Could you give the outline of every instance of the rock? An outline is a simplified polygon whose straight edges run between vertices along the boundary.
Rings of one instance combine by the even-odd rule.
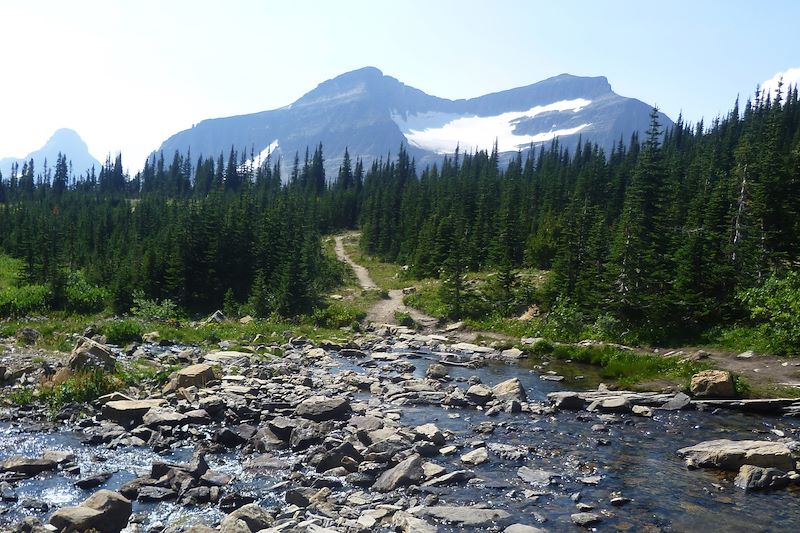
[[[596,513],[584,512],[579,513],[575,513],[569,516],[573,523],[578,526],[588,528],[599,523],[602,519],[601,515]]]
[[[475,506],[441,506],[424,507],[419,513],[460,526],[483,527],[488,526],[495,522],[505,520],[512,516],[508,512],[503,510],[486,508]]]
[[[350,413],[350,404],[345,398],[330,398],[323,396],[312,396],[299,404],[295,411],[297,416],[319,422],[343,418]]]
[[[55,470],[57,466],[58,462],[52,459],[44,458],[28,458],[20,456],[13,456],[0,462],[0,472],[10,472],[20,474],[31,477],[43,472]]]
[[[50,524],[54,526],[61,531],[84,531],[95,529],[101,533],[117,533],[126,527],[132,511],[132,503],[120,494],[109,490],[100,490],[92,495],[77,507],[64,507],[55,512],[50,519]]]
[[[499,383],[492,387],[492,391],[495,397],[502,400],[517,400],[521,402],[527,401],[527,396],[523,387],[518,378],[513,378]]]
[[[768,441],[759,441],[751,440],[735,441],[724,439],[701,442],[694,446],[682,448],[676,452],[681,457],[686,459],[688,466],[701,467],[713,467],[725,470],[738,471],[744,464],[768,468],[775,468],[785,471],[794,470],[794,460],[790,449],[786,444]]]
[[[41,336],[41,333],[37,330],[33,328],[27,327],[22,327],[15,332],[15,337],[19,343],[26,345],[32,345],[36,343]]]
[[[630,405],[628,401],[625,397],[620,396],[618,397],[614,397],[603,399],[600,403],[599,407],[601,411],[614,413],[621,412],[628,412],[630,409]]]
[[[93,340],[85,337],[80,337],[72,351],[68,363],[69,370],[77,371],[100,368],[108,372],[113,372],[116,365],[116,361],[114,355],[108,347]]]
[[[440,446],[444,445],[445,441],[445,437],[444,436],[435,424],[429,423],[415,427],[415,432],[424,439],[434,443],[435,445]]]
[[[154,428],[161,426],[167,426],[172,427],[181,425],[187,422],[188,416],[168,408],[156,407],[152,407],[143,417],[143,423],[148,426]]]
[[[558,474],[553,472],[539,469],[534,469],[524,466],[518,469],[517,474],[522,480],[532,485],[539,487],[544,487],[550,484],[554,477],[558,477]]]
[[[364,358],[368,355],[363,351],[358,349],[350,348],[346,348],[339,351],[339,356],[343,357],[358,358]]]
[[[187,388],[193,386],[199,388],[205,387],[207,383],[216,379],[216,375],[212,366],[205,363],[199,363],[184,368],[178,371],[173,378],[164,388],[165,393],[174,391],[182,387]]]
[[[375,483],[372,488],[379,492],[388,492],[397,488],[411,485],[417,483],[423,479],[422,460],[421,455],[415,454],[409,457],[392,468],[382,473]]]
[[[556,392],[548,394],[548,399],[556,409],[565,410],[577,410],[581,409],[586,405],[586,401],[576,392],[565,391],[563,392]]]
[[[700,398],[731,398],[735,396],[735,389],[733,377],[731,373],[727,371],[717,370],[707,370],[694,374],[691,379],[690,391],[693,396]]]
[[[412,515],[405,511],[396,511],[392,517],[391,522],[394,527],[405,533],[435,533],[438,531],[437,527],[423,520]]]
[[[354,416],[349,421],[349,425],[357,429],[369,432],[381,429],[384,425],[383,419],[370,415],[366,415],[362,416]]]
[[[691,398],[687,395],[682,392],[678,393],[671,399],[660,406],[660,409],[665,410],[681,410],[689,406],[691,402]]]
[[[472,465],[478,465],[483,463],[488,460],[488,452],[485,447],[481,447],[460,456],[461,461],[467,464]]]
[[[491,388],[482,384],[471,385],[467,391],[466,394],[469,399],[477,404],[482,405],[491,400],[494,394]]]
[[[5,481],[0,481],[0,501],[13,502],[17,502],[18,498],[13,486],[9,483]]]
[[[217,323],[221,323],[226,321],[226,317],[221,310],[217,310],[205,320],[205,324]]]
[[[243,325],[247,325],[253,322],[254,318],[250,315],[245,315],[245,316],[239,319],[239,323]]]
[[[649,407],[638,405],[633,405],[631,409],[632,413],[639,416],[646,417],[653,417],[653,412]]]
[[[737,355],[736,357],[742,359],[750,359],[754,357],[755,353],[752,351],[746,351]]]
[[[101,485],[107,481],[112,476],[112,472],[103,472],[78,480],[73,484],[77,487],[85,490],[97,487]]]
[[[500,356],[506,359],[511,359],[515,360],[525,358],[526,356],[525,352],[517,348],[511,348],[502,351]]]
[[[789,478],[785,471],[774,468],[765,468],[748,464],[744,464],[740,469],[734,481],[734,485],[747,491],[754,490],[761,490],[782,488],[789,484]]]
[[[158,399],[150,399],[148,400],[119,400],[106,402],[102,409],[102,415],[107,419],[126,427],[142,424],[144,415],[149,412],[152,408],[161,406],[165,401]]]
[[[267,510],[255,503],[251,503],[237,509],[224,518],[220,526],[220,531],[225,532],[232,529],[231,526],[240,521],[244,523],[250,532],[256,532],[269,527],[274,523],[274,518]]]
[[[543,529],[536,527],[528,525],[520,524],[513,524],[504,529],[503,533],[545,533],[548,531]]]
[[[176,491],[168,487],[144,486],[139,489],[137,497],[137,500],[141,502],[156,502],[176,499],[178,495]]]
[[[431,363],[426,372],[426,377],[430,379],[444,379],[448,377],[448,372],[447,368],[443,365],[439,363]]]

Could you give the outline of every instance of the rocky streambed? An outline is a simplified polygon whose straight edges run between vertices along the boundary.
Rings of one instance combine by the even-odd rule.
[[[290,339],[281,344],[282,358],[235,351],[200,352],[177,347],[143,346],[138,355],[177,358],[185,365],[164,388],[146,388],[110,395],[55,422],[33,408],[6,408],[0,422],[0,531],[84,530],[145,532],[368,531],[568,531],[584,528],[639,531],[786,531],[800,527],[800,486],[795,472],[800,425],[794,417],[744,413],[688,398],[601,390],[579,391],[541,371],[524,369],[514,359],[520,355],[466,344],[450,344],[446,337],[418,335],[402,328],[384,328],[347,345]]]

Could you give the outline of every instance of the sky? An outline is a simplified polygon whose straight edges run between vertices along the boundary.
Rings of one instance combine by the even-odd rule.
[[[690,123],[727,113],[739,94],[743,102],[760,85],[779,76],[800,81],[800,47],[797,26],[800,15],[800,1],[675,0],[668,2],[643,1],[425,0],[337,0],[229,1],[5,0],[0,3],[0,61],[4,74],[0,87],[0,157],[22,157],[41,146],[61,126],[77,130],[98,160],[122,151],[124,164],[132,173],[141,168],[147,155],[168,137],[204,119],[263,111],[289,104],[325,80],[364,66],[373,66],[411,86],[442,98],[465,98],[530,84],[561,73],[607,77],[616,93],[656,105],[674,120],[680,112]]]

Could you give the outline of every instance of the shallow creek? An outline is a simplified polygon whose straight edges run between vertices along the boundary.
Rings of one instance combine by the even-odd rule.
[[[460,486],[422,489],[437,494],[441,504],[460,505],[482,503],[511,512],[513,522],[530,524],[554,531],[575,531],[570,519],[578,502],[594,506],[594,511],[605,514],[598,530],[663,531],[797,531],[800,527],[800,491],[798,487],[766,493],[747,493],[732,486],[733,475],[710,470],[688,470],[674,452],[679,448],[715,438],[778,440],[772,429],[783,430],[788,438],[800,439],[800,422],[796,419],[753,416],[728,411],[706,412],[655,411],[653,418],[619,415],[603,415],[566,411],[545,415],[501,413],[493,418],[476,409],[446,409],[437,405],[386,405],[381,408],[400,414],[400,424],[411,427],[430,422],[453,434],[448,443],[459,446],[459,454],[432,458],[450,471],[466,468],[458,457],[478,442],[513,445],[524,451],[522,459],[504,459],[493,453],[487,462],[472,468],[478,479]],[[81,444],[83,435],[75,428],[48,431],[4,422],[0,426],[0,460],[13,455],[37,456],[47,448],[74,452],[81,470],[80,477],[57,471],[17,483],[18,502],[0,502],[0,531],[28,514],[44,519],[58,507],[78,504],[97,488],[86,491],[73,486],[75,479],[102,471],[115,472],[100,488],[115,489],[148,470],[154,461],[188,462],[193,449],[188,445],[160,455],[147,448],[108,448]],[[207,456],[211,467],[233,475],[232,488],[267,506],[282,506],[283,488],[269,490],[284,479],[283,471],[270,476],[248,472],[245,455],[235,452]],[[469,376],[477,376],[488,386],[516,376],[521,380],[530,401],[545,401],[547,393],[576,387],[540,379],[540,372],[515,364],[492,363],[482,368],[449,367],[450,374],[463,389]],[[168,503],[148,504],[134,503],[134,513],[141,513],[142,531],[158,531],[175,522],[215,524],[225,515],[214,506],[184,508]],[[516,475],[521,465],[553,472],[553,483],[542,487],[531,486]],[[415,367],[414,376],[423,377],[429,364],[439,356],[429,351],[404,352]],[[347,369],[365,372],[357,360],[337,358],[332,373]],[[27,499],[43,501],[50,509],[44,512],[23,508],[22,502]],[[613,507],[609,501],[615,491],[632,501],[621,507]],[[490,434],[476,433],[475,425],[491,421],[496,428]],[[353,401],[378,401],[368,393],[353,394]],[[357,490],[346,485],[342,490]]]

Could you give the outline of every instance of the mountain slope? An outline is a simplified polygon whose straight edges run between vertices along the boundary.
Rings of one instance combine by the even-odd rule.
[[[86,144],[74,129],[62,128],[54,133],[42,148],[30,153],[25,157],[20,159],[14,158],[6,158],[0,159],[0,171],[6,179],[9,175],[12,165],[18,162],[20,169],[25,162],[34,161],[34,167],[38,173],[46,162],[49,167],[54,167],[59,153],[66,156],[68,161],[72,163],[72,170],[75,175],[82,174],[93,166],[99,172],[101,165],[89,152]]]
[[[621,140],[627,142],[633,132],[647,130],[651,107],[641,101],[616,95],[605,77],[580,77],[564,74],[531,85],[469,99],[453,100],[435,97],[408,86],[372,67],[367,67],[327,80],[289,106],[269,111],[204,121],[167,139],[159,149],[169,158],[177,150],[183,153],[190,149],[193,155],[216,156],[233,148],[255,155],[254,159],[262,160],[270,153],[282,156],[284,166],[289,166],[296,152],[302,157],[306,149],[322,143],[329,172],[336,168],[347,146],[352,157],[362,157],[367,164],[374,159],[396,153],[402,142],[420,166],[440,160],[443,155],[453,153],[457,146],[463,151],[491,149],[496,140],[501,152],[514,153],[558,138],[562,145],[573,148],[580,138],[594,142],[608,150]],[[668,128],[673,122],[661,113],[660,123]]]

